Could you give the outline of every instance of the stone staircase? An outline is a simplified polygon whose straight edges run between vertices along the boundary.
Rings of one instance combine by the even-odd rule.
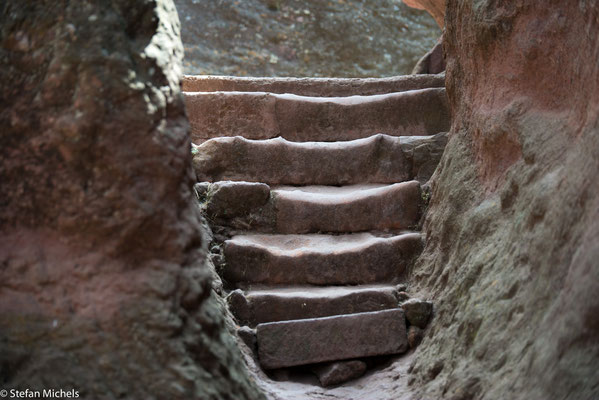
[[[409,298],[404,281],[406,268],[421,251],[423,239],[417,230],[423,206],[422,184],[429,180],[443,152],[450,124],[443,75],[416,75],[378,79],[184,77],[183,87],[194,145],[194,166],[198,180],[196,191],[213,229],[222,258],[218,268],[228,293],[227,301],[240,326],[245,326],[240,334],[255,351],[263,370],[310,365],[323,385],[337,384],[365,373],[367,357],[404,353],[415,341],[407,338],[421,333],[432,310],[432,303]]]

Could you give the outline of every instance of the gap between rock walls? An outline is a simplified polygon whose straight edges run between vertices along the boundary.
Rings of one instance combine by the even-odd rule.
[[[323,394],[358,388],[371,379],[394,382],[407,357],[400,357],[418,346],[434,310],[431,301],[410,297],[407,279],[409,267],[422,250],[424,238],[419,231],[427,197],[425,185],[436,168],[445,146],[450,122],[443,75],[425,74],[376,79],[244,78],[205,76],[185,76],[183,83],[186,106],[192,127],[193,163],[198,181],[194,188],[213,234],[212,253],[228,306],[236,321],[236,334],[250,366],[265,391],[291,397],[294,389],[299,399],[316,390]],[[352,398],[360,398],[359,389]]]

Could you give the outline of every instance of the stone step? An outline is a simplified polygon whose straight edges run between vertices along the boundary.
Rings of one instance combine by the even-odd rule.
[[[238,235],[225,242],[224,251],[226,263],[222,271],[224,279],[233,284],[243,287],[248,284],[289,285],[350,285],[380,283],[399,283],[406,266],[422,249],[422,242],[420,233],[406,233],[384,237],[376,236],[370,233],[335,235],[312,234],[308,235]]]
[[[241,324],[253,327],[261,323],[324,317],[343,314],[350,314],[398,308],[397,288],[391,285],[360,285],[362,286],[294,287],[287,287],[253,288],[244,294],[238,290],[231,293],[229,302],[231,310]]]
[[[411,75],[383,78],[273,78],[245,77],[193,75],[185,75],[182,80],[182,89],[186,92],[204,92],[227,91],[252,92],[289,93],[305,96],[326,97],[335,97],[359,95],[363,96],[437,87],[445,87],[445,77],[443,73],[436,75]]]
[[[233,182],[201,183],[196,185],[202,206],[213,223],[233,231],[254,231],[264,233],[308,233],[327,232],[344,233],[374,230],[396,231],[410,228],[416,224],[420,215],[419,208],[421,201],[420,185],[416,180],[391,185],[377,184],[367,184],[344,186],[278,186],[271,188],[264,184],[241,182]]]
[[[323,362],[390,354],[399,354],[405,352],[408,347],[405,318],[402,309],[380,311],[310,319],[266,323],[257,325],[257,337],[259,361],[262,367],[266,369],[272,369]]]
[[[365,96],[335,97],[312,97],[289,94],[277,94],[262,92],[188,92],[184,93],[188,117],[190,121],[192,141],[197,144],[212,138],[226,136],[241,136],[251,139],[268,139],[280,136],[293,141],[335,141],[350,140],[367,137],[375,133],[380,132],[394,136],[411,135],[429,135],[449,131],[450,119],[445,88],[429,88],[402,92]]]
[[[329,186],[278,187],[273,190],[277,233],[305,233],[328,232],[344,233],[377,230],[397,230],[413,228],[420,218],[421,190],[419,182],[409,181],[390,185],[368,184],[337,187]]]
[[[347,185],[363,183],[395,183],[420,177],[424,180],[428,179],[436,166],[446,143],[446,134],[420,137],[396,137],[379,134],[367,138],[343,142],[293,142],[280,138],[265,140],[250,140],[242,137],[216,138],[208,141],[199,146],[193,159],[193,163],[198,181],[214,182],[219,181],[239,181],[260,182],[272,185]]]

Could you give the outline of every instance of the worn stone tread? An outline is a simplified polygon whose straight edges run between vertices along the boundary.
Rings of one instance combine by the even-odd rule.
[[[348,185],[363,183],[394,183],[414,179],[419,173],[419,166],[428,151],[438,153],[437,147],[444,145],[445,137],[440,135],[419,137],[397,137],[381,134],[362,139],[342,142],[293,142],[280,138],[264,140],[250,140],[242,137],[220,138],[212,139],[199,146],[193,162],[198,181],[240,181],[261,182],[270,185]],[[416,148],[423,149],[415,153]]]
[[[226,262],[223,271],[223,276],[228,282],[240,285],[246,284],[337,285],[349,285],[375,283],[398,283],[406,264],[423,249],[420,233],[409,232],[385,237],[378,237],[370,233],[339,235],[310,234],[304,235],[238,235],[225,242],[224,251]]]
[[[371,356],[404,353],[408,347],[405,317],[401,309],[379,311],[319,318],[267,323],[257,325],[258,352],[260,364],[266,369],[270,369]]]
[[[247,77],[196,75],[185,75],[182,80],[182,89],[186,92],[204,92],[227,91],[254,92],[289,93],[305,96],[318,96],[329,97],[363,95],[371,95],[445,86],[445,74],[436,75],[410,75],[382,78],[297,78]]]
[[[190,121],[192,141],[197,144],[216,137],[242,136],[251,139],[267,139],[281,136],[292,141],[342,141],[367,137],[380,132],[394,136],[419,135],[429,135],[448,131],[450,118],[445,88],[429,88],[423,89],[366,96],[328,97],[316,97],[260,92],[184,92],[187,113]]]
[[[272,189],[276,212],[276,232],[283,233],[337,232],[342,233],[375,230],[389,230],[408,229],[417,223],[420,215],[421,187],[418,181],[409,181],[388,185],[368,184],[337,187],[331,186],[276,187]]]
[[[242,309],[231,307],[232,311],[241,323],[245,323],[252,327],[260,323],[299,319],[316,318],[344,314],[349,314],[398,308],[397,288],[392,285],[362,285],[358,286],[328,286],[324,287],[304,286],[272,287],[253,287],[245,293],[246,303]]]

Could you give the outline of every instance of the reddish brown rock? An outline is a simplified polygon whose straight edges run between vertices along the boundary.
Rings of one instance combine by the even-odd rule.
[[[426,10],[436,21],[440,28],[444,28],[444,21],[446,9],[446,4],[445,0],[402,0],[405,4],[411,7],[418,9]]]
[[[422,183],[426,183],[431,177],[436,169],[443,154],[448,138],[447,133],[440,133],[435,135],[424,137],[402,137],[402,147],[405,155],[410,161],[412,167],[411,178],[417,180]]]
[[[225,312],[210,289],[210,272],[206,257],[207,239],[199,224],[200,216],[192,195],[193,176],[187,120],[179,83],[183,50],[179,36],[179,22],[173,2],[168,0],[42,1],[3,0],[0,4],[0,204],[0,389],[75,390],[84,399],[264,399],[253,380],[249,378],[243,359],[225,325]]]
[[[192,129],[192,141],[198,145],[211,138],[241,136],[251,139],[267,139],[279,136],[292,141],[327,141],[350,140],[368,137],[379,131],[392,136],[421,135],[429,135],[448,131],[450,124],[445,88],[430,88],[396,93],[367,96],[333,97],[311,97],[288,94],[276,94],[261,92],[189,92],[185,94],[186,106]]]
[[[447,55],[447,85],[454,122],[447,147],[431,183],[431,200],[425,226],[427,247],[413,270],[411,291],[434,294],[436,308],[426,345],[418,348],[415,398],[468,398],[493,399],[513,397],[516,387],[518,397],[532,399],[599,399],[598,347],[599,279],[599,117],[599,70],[597,44],[599,21],[596,1],[540,2],[526,0],[514,2],[480,1],[448,1],[444,47]],[[432,381],[425,371],[439,359],[447,361]],[[487,379],[485,370],[502,379]]]
[[[223,271],[224,278],[232,283],[296,284],[335,285],[389,282],[399,279],[406,265],[422,249],[422,242],[419,234],[415,233],[379,238],[366,233],[351,235],[258,235],[236,236],[226,242],[224,251],[227,262]]]
[[[190,75],[185,75],[182,80],[182,90],[186,92],[264,92],[281,94],[288,93],[302,96],[327,97],[365,96],[440,87],[444,87],[445,80],[443,75],[425,76],[419,76],[407,75],[383,78],[268,78],[224,76]]]
[[[233,314],[240,314],[240,320],[247,321],[251,327],[261,323],[324,317],[343,314],[349,314],[398,308],[397,294],[393,286],[371,285],[372,286],[363,285],[361,286],[304,287],[273,287],[256,289],[253,285],[245,294],[246,302],[230,303]],[[238,311],[236,306],[240,306]]]
[[[265,369],[270,369],[330,361],[379,355],[404,353],[408,346],[404,315],[401,309],[345,315],[331,317],[280,322],[275,322],[257,325],[258,350],[260,363]]]
[[[322,386],[326,387],[341,384],[354,379],[358,378],[363,375],[366,370],[367,366],[363,361],[357,360],[353,360],[349,361],[341,361],[315,366],[311,368],[312,372],[316,374]]]
[[[421,58],[412,70],[412,74],[438,74],[444,71],[446,67],[444,58],[443,49],[443,38],[441,37],[437,42],[434,47]]]
[[[249,140],[241,137],[212,139],[198,147],[198,151],[193,160],[198,181],[239,181],[262,182],[271,185],[348,185],[362,183],[394,183],[414,179],[414,173],[420,171],[426,164],[425,160],[414,163],[412,155],[415,149],[421,149],[423,154],[430,150],[437,155],[444,146],[444,136],[422,137],[396,137],[378,134],[368,138],[343,142],[329,143],[308,142],[302,143],[290,142],[281,138],[265,140]]]
[[[280,233],[347,232],[356,232],[372,230],[395,230],[412,228],[418,223],[421,198],[420,184],[416,181],[411,181],[388,185],[362,185],[338,187],[314,187],[310,186],[298,187],[280,187],[273,190],[276,220],[276,231]]]

